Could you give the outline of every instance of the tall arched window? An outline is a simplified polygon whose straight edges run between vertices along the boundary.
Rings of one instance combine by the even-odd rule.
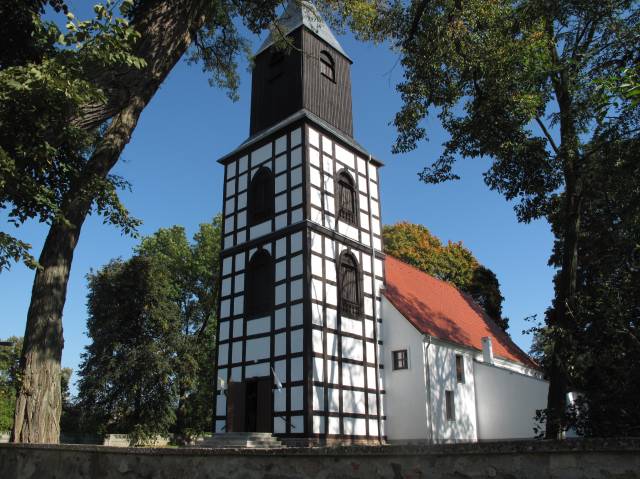
[[[248,207],[247,214],[249,226],[258,224],[273,218],[274,214],[274,179],[270,169],[263,167],[257,171],[252,180],[249,188],[248,197]]]
[[[265,250],[260,248],[252,257],[250,261],[246,272],[245,287],[245,312],[247,316],[252,317],[267,315],[273,310],[274,300],[274,270],[272,256]]]
[[[335,63],[333,59],[329,53],[325,51],[321,51],[320,56],[320,70],[321,74],[330,80],[335,82]]]
[[[337,197],[337,203],[338,219],[339,219],[353,225],[357,225],[358,215],[357,200],[354,181],[350,174],[345,171],[341,171],[338,175],[337,188],[338,186]]]
[[[350,252],[343,252],[340,257],[339,272],[340,302],[341,315],[357,318],[361,317],[362,307],[362,288],[360,278],[360,272],[356,258]]]

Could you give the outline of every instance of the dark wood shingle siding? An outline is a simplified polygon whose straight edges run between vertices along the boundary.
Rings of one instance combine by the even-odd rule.
[[[353,136],[352,104],[351,89],[350,62],[343,56],[308,30],[304,29],[302,36],[304,54],[303,61],[303,101],[304,107],[351,137]],[[320,73],[320,54],[323,50],[329,52],[335,63],[335,83]]]
[[[302,108],[302,56],[300,51],[301,39],[301,30],[292,33],[295,47],[289,54],[284,53],[280,65],[271,66],[273,46],[256,57],[252,77],[251,117],[250,124],[250,135],[253,135],[265,129],[270,127],[298,111]]]
[[[304,108],[351,137],[353,137],[352,104],[350,70],[350,61],[304,27],[291,33],[296,48],[287,53],[278,65],[272,65],[273,46],[256,56],[252,79],[250,135],[253,136]],[[334,61],[335,69],[335,82],[320,73],[320,54],[323,50],[329,53]]]

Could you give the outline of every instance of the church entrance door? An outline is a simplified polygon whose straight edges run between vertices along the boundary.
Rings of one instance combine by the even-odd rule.
[[[227,432],[272,432],[272,377],[267,377],[247,379],[241,382],[230,382],[227,394]]]

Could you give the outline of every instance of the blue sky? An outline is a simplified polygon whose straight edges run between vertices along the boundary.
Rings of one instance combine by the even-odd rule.
[[[385,47],[357,42],[349,34],[338,36],[342,46],[354,61],[352,71],[355,138],[376,157],[387,164],[381,172],[382,220],[386,225],[403,220],[424,224],[442,240],[462,241],[482,263],[497,274],[504,298],[504,314],[510,318],[510,333],[518,345],[528,351],[532,339],[520,333],[529,326],[522,318],[535,314],[540,318],[551,301],[553,271],[547,264],[553,240],[548,223],[541,220],[528,224],[518,223],[510,203],[497,193],[489,190],[481,177],[489,163],[483,160],[461,160],[456,168],[463,180],[435,186],[418,182],[417,172],[439,156],[445,135],[435,118],[426,122],[431,141],[421,143],[415,152],[392,156],[391,149],[396,133],[390,123],[401,102],[394,87],[402,78],[402,70],[395,55]],[[132,139],[114,171],[133,183],[133,193],[122,193],[122,199],[133,215],[144,221],[139,233],[146,235],[160,228],[177,224],[185,226],[190,236],[196,232],[198,224],[208,221],[221,209],[223,169],[215,160],[233,149],[247,137],[249,126],[250,78],[246,63],[241,66],[242,82],[239,102],[232,103],[222,91],[210,87],[199,66],[180,62],[144,112]],[[101,217],[90,217],[85,224],[74,258],[63,322],[65,341],[62,366],[76,368],[88,339],[85,334],[86,312],[86,274],[118,256],[128,257],[137,241],[121,235],[115,227],[103,225]],[[10,271],[0,274],[0,338],[23,334],[34,272],[16,264]],[[2,228],[32,244],[34,254],[38,256],[47,231],[46,226],[33,222],[15,231],[3,219]],[[255,50],[263,36],[253,38]]]

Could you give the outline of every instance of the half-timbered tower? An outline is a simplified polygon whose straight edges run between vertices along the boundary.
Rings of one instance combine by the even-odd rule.
[[[215,432],[244,431],[272,432],[284,438],[310,440],[321,443],[329,440],[377,441],[384,438],[384,418],[379,350],[380,312],[380,291],[384,278],[381,238],[378,163],[353,138],[350,68],[352,62],[311,3],[291,0],[278,24],[296,46],[288,54],[277,50],[270,35],[256,54],[252,86],[250,136],[238,148],[219,160],[224,166],[224,223],[219,315],[216,412]]]

